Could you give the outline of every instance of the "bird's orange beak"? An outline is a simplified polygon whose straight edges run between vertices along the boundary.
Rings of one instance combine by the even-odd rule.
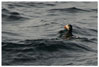
[[[69,30],[70,28],[68,24],[64,26],[64,29]]]

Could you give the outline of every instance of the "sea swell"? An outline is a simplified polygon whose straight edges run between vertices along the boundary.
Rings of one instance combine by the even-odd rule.
[[[3,2],[2,5],[2,65],[46,65],[88,65],[86,66],[92,65],[96,66],[97,64],[97,50],[98,52],[97,45],[97,16],[97,7],[96,2],[87,2],[89,3],[83,2]],[[66,25],[67,24],[71,24],[73,28],[73,32],[72,32],[74,36],[78,37],[79,38],[69,39],[70,40],[63,39],[59,36],[62,35],[64,35],[64,25]]]
[[[3,42],[2,43],[2,48],[3,52],[2,53],[8,52],[9,54],[13,54],[14,57],[10,57],[11,60],[12,58],[12,61],[6,64],[6,62],[5,62],[2,64],[11,65],[13,61],[14,62],[16,62],[12,64],[15,64],[13,65],[19,64],[20,66],[20,63],[16,63],[17,62],[26,62],[30,61],[33,62],[41,60],[45,60],[55,58],[60,58],[64,57],[69,58],[75,56],[75,57],[80,55],[78,54],[81,53],[86,53],[91,52],[95,53],[94,52],[96,53],[97,51],[91,48],[86,45],[86,46],[82,44],[78,43],[78,44],[74,42],[71,42],[58,39],[40,39],[36,40],[30,40],[20,41],[19,43]],[[67,63],[67,65],[69,64],[71,63]],[[26,65],[28,64],[23,64]],[[71,54],[72,53],[74,54]],[[78,55],[75,55],[76,54]]]
[[[63,49],[67,50],[71,51],[70,50],[75,52],[76,51],[90,51],[91,49],[86,46],[84,46],[84,45],[71,42],[66,41],[68,42],[59,40],[52,40],[54,39],[50,40],[44,39],[46,40],[42,39],[39,39],[41,40],[26,40],[24,44],[12,43],[7,42],[9,43],[3,43],[5,42],[1,43],[6,46],[3,46],[3,50],[9,49],[10,48],[14,48],[12,49],[17,48],[33,47],[35,50],[39,50],[50,51],[58,51],[59,49]]]

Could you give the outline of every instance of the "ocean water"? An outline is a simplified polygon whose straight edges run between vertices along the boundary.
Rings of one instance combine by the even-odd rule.
[[[42,65],[53,66],[51,65],[60,66],[66,66],[68,65],[73,66],[77,65],[77,66],[81,65],[82,66],[97,66],[97,50],[98,52],[97,45],[97,2],[2,2],[2,65],[36,65],[40,66]],[[76,39],[66,40],[60,38],[59,35],[62,33],[58,33],[63,30],[64,30],[64,25],[66,25],[67,24],[71,24],[73,27],[73,35],[74,35],[81,38],[80,39]]]

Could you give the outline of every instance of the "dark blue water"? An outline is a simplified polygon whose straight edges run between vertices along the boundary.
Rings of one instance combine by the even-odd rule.
[[[74,66],[75,65],[79,65],[96,66],[97,64],[97,2],[2,2],[2,65],[70,65]],[[65,40],[60,38],[59,35],[62,34],[60,31],[64,30],[64,25],[66,25],[67,24],[71,24],[73,27],[73,35],[74,35],[81,38],[77,39],[75,39]]]

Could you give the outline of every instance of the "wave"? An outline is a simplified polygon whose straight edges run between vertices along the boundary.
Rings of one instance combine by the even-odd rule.
[[[45,2],[38,2],[40,3],[34,2],[36,3],[32,3],[32,4],[45,6],[55,6],[57,5],[47,2],[43,3]]]
[[[72,13],[79,12],[89,12],[89,10],[86,10],[75,7],[71,7],[69,8],[62,8],[52,9],[48,10],[52,12],[59,11],[64,11]]]
[[[15,48],[16,49],[21,49],[17,51],[35,51],[33,50],[42,51],[40,50],[45,51],[51,52],[55,51],[59,51],[60,49],[64,49],[70,51],[81,51],[79,52],[86,51],[92,51],[92,49],[87,46],[80,44],[79,44],[72,42],[65,41],[52,39],[40,39],[36,40],[26,40],[22,42],[22,41],[19,43],[4,42],[2,42],[3,46],[3,48],[2,46],[3,50],[11,50]],[[25,48],[27,48],[29,49],[21,50]]]
[[[88,53],[86,52],[90,53],[91,52],[95,53],[98,51],[91,49],[93,48],[88,47],[87,44],[83,45],[85,44],[76,43],[71,41],[67,41],[56,39],[37,39],[35,40],[27,40],[21,41],[18,43],[6,42],[2,42],[2,47],[3,55],[10,56],[10,57],[4,57],[3,60],[3,65],[13,65],[11,64],[18,65],[25,65],[24,62],[26,63],[30,62],[29,63],[33,65],[33,61],[34,62],[38,61],[37,62],[40,60],[47,60],[47,61],[54,58],[55,59],[56,57],[56,59],[64,57],[62,58],[73,58],[77,57],[82,56],[83,53]],[[10,62],[5,62],[5,58],[9,61]],[[22,62],[21,64],[19,63]],[[10,60],[8,59],[10,58]]]
[[[2,11],[2,17],[6,17],[9,16],[10,12],[8,9],[3,8]]]
[[[2,18],[5,19],[6,18],[8,20],[19,20],[22,19],[20,20],[24,19],[28,19],[28,18],[23,16],[18,12],[12,12],[4,8],[3,10],[2,8]]]
[[[99,10],[95,9],[91,9],[91,11],[96,11],[97,12]]]
[[[11,1],[8,5],[7,3],[8,7],[9,8],[13,8],[17,7],[22,8],[20,7],[25,7],[30,8],[28,7],[40,8],[48,6],[54,6],[56,5],[48,2],[21,2],[11,3]]]
[[[13,36],[18,36],[20,35],[15,33],[9,32],[4,31],[1,33],[6,34]]]

